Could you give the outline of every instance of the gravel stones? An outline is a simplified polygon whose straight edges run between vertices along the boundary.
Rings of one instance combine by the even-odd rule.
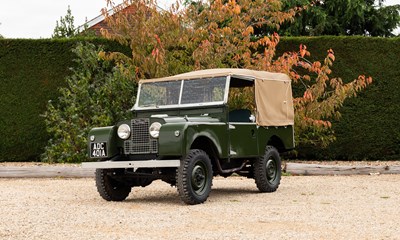
[[[161,181],[157,181],[145,188],[134,188],[125,202],[105,202],[97,193],[93,179],[84,178],[76,179],[51,178],[35,179],[0,179],[0,208],[2,215],[2,222],[0,226],[0,239],[147,239],[337,239],[396,239],[400,236],[398,230],[400,199],[400,175],[375,175],[365,176],[284,176],[276,193],[259,193],[253,180],[241,177],[215,178],[210,196],[204,204],[189,206],[181,203],[176,189]]]

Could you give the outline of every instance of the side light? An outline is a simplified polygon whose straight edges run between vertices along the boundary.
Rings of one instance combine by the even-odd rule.
[[[177,129],[174,133],[175,136],[178,137],[180,136],[180,131],[178,130]]]

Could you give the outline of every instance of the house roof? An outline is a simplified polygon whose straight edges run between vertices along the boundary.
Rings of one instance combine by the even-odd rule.
[[[80,30],[82,30],[86,28],[89,29],[96,25],[97,24],[105,20],[105,18],[103,14],[101,14],[86,22],[82,25],[77,28]],[[114,9],[112,8],[107,11],[107,15],[111,16],[115,14]],[[165,10],[157,5],[157,9],[160,10],[165,11]],[[130,7],[130,5],[120,9],[123,10],[129,7]],[[122,6],[122,4],[121,4],[116,7],[118,8]]]
[[[100,14],[100,15],[94,18],[89,21],[88,20],[85,24],[87,28],[91,28],[92,27],[100,22],[104,21],[105,19],[104,15],[102,14]],[[114,14],[114,10],[112,8],[108,10],[107,13],[110,16]]]

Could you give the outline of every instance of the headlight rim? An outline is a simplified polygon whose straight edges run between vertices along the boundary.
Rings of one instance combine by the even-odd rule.
[[[119,138],[121,138],[123,140],[128,140],[131,135],[131,129],[129,125],[127,124],[122,124],[118,127],[117,132],[117,134]],[[126,129],[123,129],[124,128]]]

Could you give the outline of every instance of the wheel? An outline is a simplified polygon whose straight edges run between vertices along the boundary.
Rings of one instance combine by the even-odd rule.
[[[208,197],[211,190],[213,173],[212,172],[212,168],[211,161],[207,153],[202,150],[196,149],[192,149],[189,153],[185,158],[181,160],[181,164],[177,171],[176,176],[176,180],[178,192],[183,202],[193,205],[202,203],[207,200]]]
[[[125,200],[131,191],[131,187],[124,184],[123,183],[113,179],[112,175],[116,175],[121,174],[122,169],[96,169],[95,177],[97,190],[102,198],[108,201],[121,201]]]
[[[264,155],[261,157],[256,159],[254,163],[254,176],[257,187],[260,192],[272,192],[276,191],[279,186],[281,177],[281,161],[279,153],[275,147],[271,146],[267,146]]]

